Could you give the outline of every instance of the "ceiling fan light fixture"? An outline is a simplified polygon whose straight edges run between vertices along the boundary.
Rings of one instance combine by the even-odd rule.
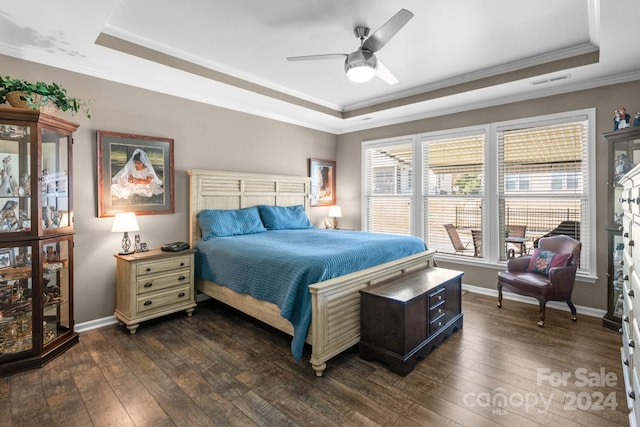
[[[360,83],[369,81],[376,75],[377,65],[376,57],[372,53],[364,54],[362,50],[357,51],[349,54],[345,62],[345,71],[348,78],[353,82]]]

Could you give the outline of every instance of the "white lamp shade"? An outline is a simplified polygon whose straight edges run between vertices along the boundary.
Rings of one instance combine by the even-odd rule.
[[[131,212],[127,212],[123,213],[116,213],[114,221],[111,232],[122,232],[137,231],[139,230],[139,226],[136,219],[135,213]]]
[[[364,53],[361,48],[358,50],[349,54],[345,62],[345,71],[348,78],[353,82],[361,83],[362,82],[366,82],[370,80],[376,75],[377,65],[377,58],[370,52]]]
[[[340,206],[335,205],[330,207],[328,216],[331,217],[342,217],[341,209]]]

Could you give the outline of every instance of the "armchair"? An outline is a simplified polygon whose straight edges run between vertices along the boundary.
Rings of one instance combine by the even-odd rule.
[[[498,307],[502,308],[503,289],[522,295],[534,297],[540,302],[540,315],[538,325],[543,328],[545,319],[545,307],[547,301],[565,301],[571,310],[573,321],[577,320],[575,307],[571,300],[572,291],[574,286],[576,273],[580,259],[581,243],[565,235],[560,235],[542,238],[538,241],[538,249],[534,250],[533,254],[511,259],[507,263],[507,271],[498,271]]]

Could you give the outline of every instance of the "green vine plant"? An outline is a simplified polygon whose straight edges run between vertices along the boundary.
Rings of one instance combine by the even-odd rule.
[[[14,79],[8,76],[0,77],[0,105],[7,102],[7,94],[14,91],[25,92],[19,97],[26,102],[29,108],[33,109],[37,109],[40,104],[54,103],[61,111],[70,111],[75,114],[81,111],[85,114],[87,118],[91,118],[89,107],[89,103],[78,98],[68,95],[67,91],[56,83],[52,83],[48,84],[40,81],[34,83],[30,83],[24,80]],[[35,95],[41,95],[40,99]]]

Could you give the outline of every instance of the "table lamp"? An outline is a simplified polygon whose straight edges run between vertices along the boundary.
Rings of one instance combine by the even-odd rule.
[[[129,231],[138,231],[139,227],[136,218],[135,213],[131,212],[126,212],[124,213],[116,213],[113,225],[111,232],[122,232],[124,233],[122,241],[122,252],[119,252],[119,255],[126,255],[135,252],[131,250],[131,241],[128,234]]]
[[[338,226],[338,222],[337,218],[342,216],[341,210],[340,206],[336,205],[330,207],[328,216],[333,218],[332,228],[337,230]]]

